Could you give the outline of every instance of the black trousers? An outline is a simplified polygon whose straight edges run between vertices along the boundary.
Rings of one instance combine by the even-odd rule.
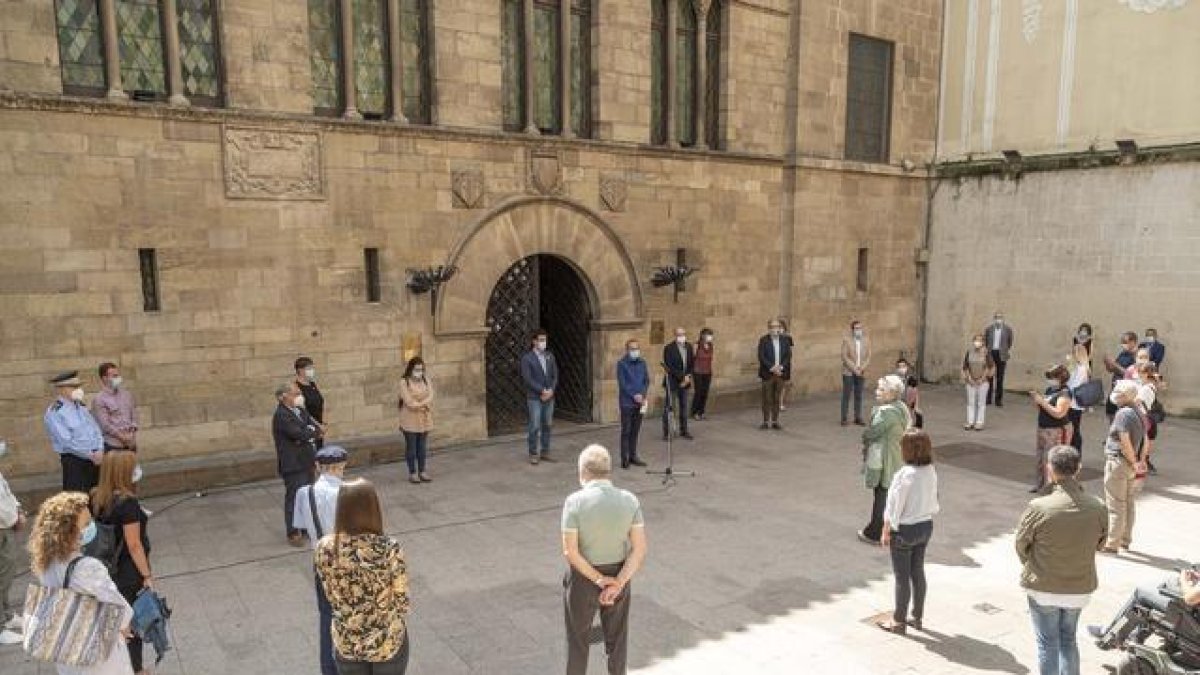
[[[313,481],[312,470],[302,470],[281,474],[285,487],[284,506],[284,517],[286,532],[289,537],[300,532],[294,525],[293,518],[296,493],[300,487],[310,485]]]
[[[86,493],[98,485],[99,467],[91,461],[83,459],[74,455],[64,454],[60,456],[62,470],[62,491],[74,491]]]
[[[862,530],[864,536],[873,541],[878,542],[881,538],[883,526],[883,513],[886,505],[887,493],[887,488],[876,486],[873,490],[873,500],[870,520],[866,526]]]
[[[631,589],[628,585],[612,606],[600,606],[601,589],[572,568],[566,572],[564,580],[564,612],[568,646],[567,675],[586,675],[590,643],[589,636],[594,616],[599,612],[607,657],[607,670],[610,675],[623,675],[626,671],[628,623]],[[607,576],[617,577],[624,563],[604,565],[595,565],[596,570]]]
[[[712,374],[695,374],[693,377],[695,386],[695,390],[691,408],[691,415],[702,415],[706,413],[706,409],[712,378]]]
[[[126,641],[133,672],[137,673],[143,670],[143,641],[135,635]],[[128,603],[132,606],[136,600],[138,593],[143,589],[143,582],[139,576],[139,581],[126,583],[122,583],[118,585],[118,590]]]
[[[901,525],[893,531],[890,543],[890,554],[895,580],[895,600],[893,620],[897,622],[907,621],[910,599],[912,603],[912,617],[917,620],[922,619],[927,587],[924,571],[925,552],[932,533],[933,525],[931,520],[909,525]]]
[[[663,425],[663,437],[669,436],[670,428],[667,404],[671,404],[678,418],[679,430],[680,435],[688,433],[687,423],[688,419],[688,389],[669,382],[668,380],[666,395],[668,399],[664,403],[662,419]]]
[[[620,446],[621,460],[623,465],[638,456],[637,445],[643,418],[639,407],[629,408],[622,407],[620,411]]]
[[[1000,359],[1000,352],[997,350],[991,350],[991,354],[995,367],[995,373],[994,377],[989,379],[989,387],[987,397],[987,404],[991,404],[994,402],[999,405],[1002,404],[1004,386],[1005,374],[1007,362]]]
[[[1070,443],[1082,456],[1083,442],[1081,431],[1081,423],[1083,411],[1071,407],[1068,411],[1068,418],[1071,422],[1073,426],[1073,434]]]

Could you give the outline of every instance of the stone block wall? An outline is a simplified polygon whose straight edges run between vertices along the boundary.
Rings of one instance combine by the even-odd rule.
[[[1168,348],[1163,372],[1169,384],[1162,397],[1169,410],[1194,412],[1200,405],[1196,365],[1187,357],[1197,346],[1197,291],[1200,286],[1200,231],[1195,195],[1200,193],[1200,163],[1182,163],[1029,173],[1015,181],[997,176],[944,181],[936,194],[931,250],[927,365],[930,375],[954,377],[973,332],[980,331],[998,307],[1016,331],[1013,359],[1008,369],[1009,387],[1020,391],[1043,386],[1042,370],[1050,363],[1065,359],[1078,324],[1089,321],[1095,329],[1093,366],[1100,370],[1103,355],[1117,353],[1120,332],[1155,327]]]

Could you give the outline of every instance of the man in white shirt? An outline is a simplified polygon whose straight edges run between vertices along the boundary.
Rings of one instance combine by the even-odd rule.
[[[2,475],[0,475],[0,645],[20,644],[23,638],[18,631],[22,628],[23,620],[21,616],[12,614],[8,608],[8,599],[11,586],[16,573],[18,545],[16,539],[16,532],[24,523],[24,515],[18,502]],[[7,445],[0,440],[0,458],[7,454]]]
[[[314,549],[320,538],[333,532],[335,527],[337,499],[342,482],[348,454],[342,446],[330,445],[317,450],[316,457],[318,478],[312,485],[299,488],[295,501],[293,520],[295,525],[309,533],[311,545]],[[338,675],[331,633],[332,610],[329,601],[325,596],[319,579],[314,574],[319,616],[320,662],[322,675]]]

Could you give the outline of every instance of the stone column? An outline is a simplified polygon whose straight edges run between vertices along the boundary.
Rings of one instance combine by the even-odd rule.
[[[571,43],[571,36],[572,16],[571,12],[572,0],[560,0],[560,21],[559,25],[560,39],[560,76],[561,86],[560,107],[562,123],[561,136],[565,138],[574,138],[574,133],[570,126],[572,98],[571,85],[572,80]]]
[[[115,0],[100,0],[98,8],[101,22],[105,75],[107,87],[106,95],[108,99],[117,100],[127,100],[128,96],[122,88],[117,27],[116,23]]]
[[[344,108],[343,117],[347,119],[362,119],[362,114],[356,109],[356,87],[354,77],[354,45],[352,0],[339,0],[339,16],[341,36],[342,57],[341,61],[342,75],[342,93],[344,100]]]
[[[185,95],[182,76],[181,54],[178,25],[177,0],[163,0],[161,4],[163,15],[163,25],[166,51],[168,100],[170,105],[179,106],[186,106],[190,104]]]
[[[679,0],[667,0],[666,35],[665,53],[667,62],[666,66],[666,90],[664,100],[664,104],[666,112],[666,144],[672,148],[678,148],[679,144],[675,127],[676,107],[675,103],[677,72],[676,63],[677,25],[677,15]]]
[[[535,123],[534,108],[534,60],[533,55],[534,35],[534,5],[533,0],[523,0],[522,13],[523,86],[525,117],[525,132],[531,135],[541,135]]]
[[[401,37],[400,0],[387,0],[388,40],[390,76],[390,93],[391,121],[402,124],[409,122],[403,112],[403,59]]]
[[[697,13],[697,37],[695,50],[696,66],[696,84],[694,93],[695,103],[694,128],[695,140],[695,148],[701,150],[707,149],[706,136],[707,55],[707,16],[712,0],[695,0],[693,4]]]

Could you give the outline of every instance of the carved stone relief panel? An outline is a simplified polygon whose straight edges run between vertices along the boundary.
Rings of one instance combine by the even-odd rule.
[[[625,212],[628,198],[628,183],[625,175],[613,174],[601,175],[599,182],[599,190],[600,202],[606,210],[614,212]]]
[[[482,206],[486,190],[482,171],[477,168],[465,168],[452,171],[452,181],[453,207],[463,209],[476,209]]]
[[[562,174],[562,163],[560,154],[555,150],[531,149],[529,153],[528,164],[528,181],[530,190],[538,194],[549,195],[558,195],[563,193],[564,189]]]
[[[320,136],[316,133],[228,127],[224,128],[224,174],[227,198],[320,200],[325,198]]]

